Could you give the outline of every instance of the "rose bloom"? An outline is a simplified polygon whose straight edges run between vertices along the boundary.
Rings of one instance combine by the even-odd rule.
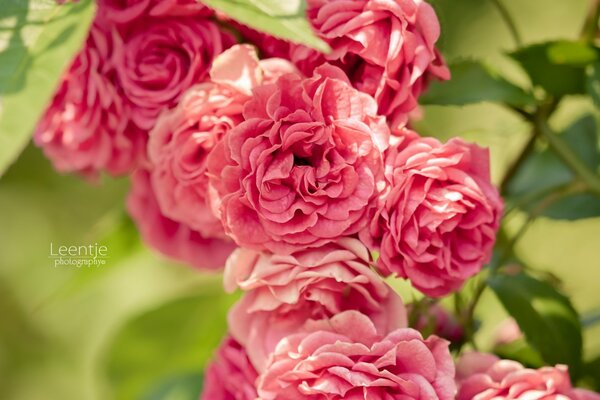
[[[515,319],[513,318],[507,318],[501,322],[494,332],[494,344],[497,346],[508,344],[523,338],[524,335]]]
[[[161,114],[154,129],[150,132],[149,149],[149,156],[152,166],[151,174],[152,184],[157,200],[164,215],[170,219],[183,223],[207,237],[224,237],[221,221],[215,217],[208,201],[208,177],[206,173],[206,157],[227,131],[241,122],[244,103],[251,99],[251,89],[263,82],[267,74],[264,70],[272,67],[275,71],[269,71],[269,74],[277,73],[292,72],[296,69],[291,64],[283,60],[274,60],[259,62],[253,47],[246,45],[237,45],[227,50],[216,58],[210,73],[210,80],[192,87],[184,95],[176,107]]]
[[[92,176],[102,170],[117,176],[130,170],[144,157],[146,135],[133,126],[128,125],[130,110],[123,101],[115,84],[114,54],[118,52],[121,43],[117,35],[102,21],[95,19],[83,48],[63,76],[56,94],[39,122],[34,135],[34,141],[52,162],[57,170],[63,172],[76,172]]]
[[[305,79],[293,74],[285,75],[274,84],[255,88],[253,99],[246,104],[244,112],[245,121],[227,133],[209,156],[208,169],[216,208],[220,214],[225,230],[240,246],[280,253],[288,253],[300,248],[321,246],[340,237],[355,234],[366,224],[366,215],[376,202],[382,177],[382,151],[387,147],[389,132],[384,118],[377,116],[375,102],[371,97],[352,88],[343,72],[335,67],[324,65],[316,70],[313,78]]]
[[[292,335],[279,342],[266,369],[258,379],[258,392],[261,400],[299,400],[303,399],[324,400],[351,399],[388,400],[394,399],[435,400],[454,400],[455,389],[453,361],[448,349],[448,342],[435,336],[424,340],[418,331],[408,328],[398,329],[384,336],[380,335],[367,317],[356,311],[346,311],[327,321],[315,322],[309,331]]]
[[[137,18],[141,17],[190,16],[208,16],[212,14],[210,10],[202,4],[194,0],[98,0],[98,13],[108,20],[119,24],[128,23]]]
[[[121,53],[116,56],[118,73],[123,92],[131,105],[133,122],[141,129],[149,130],[154,127],[156,119],[161,111],[175,105],[184,91],[206,79],[214,58],[235,42],[230,34],[222,32],[215,23],[206,18],[196,17],[174,17],[172,18],[144,19],[136,20],[123,29],[124,46]]]
[[[435,45],[440,35],[440,25],[434,10],[429,4],[421,0],[307,0],[307,16],[316,34],[330,45],[332,53],[324,54],[304,46],[291,44],[242,27],[242,33],[261,48],[268,56],[287,57],[307,74],[324,62],[329,62],[341,67],[348,75],[354,87],[374,97],[379,105],[379,114],[386,115],[393,127],[406,124],[409,113],[417,107],[417,99],[426,88],[429,81],[434,78],[444,80],[449,79],[450,73]]]
[[[257,395],[255,384],[258,374],[250,362],[243,347],[237,342],[228,336],[221,345],[217,352],[214,359],[205,370],[205,377],[203,390],[200,400],[257,400]]]
[[[269,355],[281,339],[300,330],[307,320],[329,318],[345,310],[358,310],[370,317],[380,333],[386,333],[394,329],[407,326],[405,309],[399,296],[371,269],[368,249],[358,239],[344,238],[337,243],[328,244],[316,249],[301,250],[291,255],[267,255],[244,249],[238,250],[228,261],[225,272],[225,287],[229,292],[238,287],[247,293],[232,309],[228,318],[231,335],[246,347],[250,358],[258,370],[263,369]]]
[[[405,130],[393,138],[394,143],[387,152],[385,177],[388,187],[380,199],[380,205],[368,228],[361,233],[361,238],[371,246],[381,249],[377,265],[383,273],[396,275],[410,280],[413,286],[425,294],[432,297],[443,296],[459,288],[465,280],[477,273],[490,259],[503,207],[498,192],[490,181],[488,151],[457,138],[443,144],[433,138],[421,138],[413,132]]]
[[[127,200],[127,210],[134,221],[144,241],[151,247],[169,257],[202,269],[217,269],[223,267],[228,256],[234,250],[235,246],[232,242],[224,239],[206,237],[184,224],[172,220],[164,216],[160,209],[151,185],[149,173],[144,170],[137,170],[131,177],[131,188]]]
[[[474,352],[463,355],[457,365],[457,380],[459,388],[456,400],[527,400],[531,399],[542,400],[600,400],[600,395],[583,389],[576,389],[572,387],[567,367],[559,364],[555,367],[543,367],[537,370],[525,368],[519,362],[508,360],[502,360],[494,355]]]

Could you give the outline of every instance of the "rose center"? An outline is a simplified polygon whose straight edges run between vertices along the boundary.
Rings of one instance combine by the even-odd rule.
[[[312,165],[310,159],[306,157],[299,156],[295,154],[294,155],[294,165],[297,166],[310,166]]]

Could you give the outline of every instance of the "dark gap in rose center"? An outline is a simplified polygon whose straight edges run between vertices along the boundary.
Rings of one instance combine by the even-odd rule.
[[[297,166],[310,166],[312,165],[310,159],[305,157],[301,157],[297,155],[294,154],[294,165]]]

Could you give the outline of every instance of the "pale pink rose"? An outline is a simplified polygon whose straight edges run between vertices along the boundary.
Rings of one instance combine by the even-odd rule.
[[[413,286],[428,296],[442,296],[460,288],[464,281],[476,274],[490,259],[503,207],[499,193],[490,181],[488,151],[455,137],[444,145],[434,138],[421,138],[413,132],[405,130],[393,137],[393,143],[386,155],[386,169],[385,176],[388,186],[380,200],[380,205],[368,228],[361,233],[361,239],[369,245],[380,250],[378,266],[383,273],[396,275],[410,280]]]
[[[227,262],[225,273],[225,288],[232,292],[237,286],[247,293],[232,309],[228,318],[231,335],[248,349],[249,357],[258,370],[263,369],[269,355],[281,339],[299,331],[307,320],[329,318],[345,310],[357,310],[370,317],[380,333],[386,333],[398,328],[407,326],[406,313],[401,299],[370,267],[369,250],[357,239],[343,238],[337,243],[328,244],[315,249],[302,250],[290,255],[272,255],[241,249],[234,253]]]
[[[76,172],[93,176],[99,171],[106,171],[114,175],[125,173],[132,169],[138,162],[144,158],[146,137],[145,133],[128,124],[130,111],[127,105],[122,99],[116,84],[113,55],[119,51],[121,43],[116,33],[100,21],[96,20],[92,26],[83,48],[64,75],[57,91],[39,123],[34,134],[34,141],[52,162],[57,170],[63,172]]]
[[[371,321],[365,316],[355,311],[347,311],[333,317],[330,321],[315,323],[312,330],[290,336],[280,341],[270,360],[266,370],[260,375],[258,382],[258,392],[261,400],[300,400],[304,399],[321,400],[355,399],[384,400],[452,400],[455,394],[454,365],[445,340],[432,336],[426,340],[415,330],[408,328],[396,330],[384,336],[379,335]]]
[[[245,121],[228,132],[209,156],[208,169],[215,202],[226,232],[241,246],[280,253],[289,253],[300,248],[321,246],[340,237],[355,234],[365,226],[367,212],[375,206],[382,178],[382,152],[388,145],[389,131],[384,118],[376,115],[376,103],[371,97],[352,88],[342,70],[325,64],[316,70],[313,78],[305,79],[293,74],[285,75],[274,84],[259,87],[254,90],[254,98],[246,104],[244,112]]]
[[[269,84],[274,84],[282,75],[289,74],[295,74],[300,75],[300,73],[294,65],[287,60],[280,58],[276,58],[274,57],[261,60],[260,64],[263,74],[262,84],[266,85]]]
[[[301,71],[308,74],[317,66],[326,61],[339,66],[347,72],[354,87],[375,97],[379,106],[379,114],[386,115],[393,127],[406,124],[409,113],[417,107],[418,98],[432,78],[447,80],[451,75],[435,45],[440,35],[440,27],[434,9],[423,0],[307,0],[307,16],[316,34],[327,42],[333,50],[330,54],[324,54],[304,46],[291,44],[242,27],[241,32],[269,56],[287,57],[299,67]]]
[[[217,352],[213,360],[205,370],[204,386],[200,400],[257,400],[257,395],[255,384],[258,374],[250,362],[244,348],[237,342],[228,336],[223,342]]]
[[[497,328],[495,334],[495,345],[501,345],[508,344],[523,338],[524,336],[518,324],[514,318],[506,318]]]
[[[431,304],[423,304],[411,303],[407,305],[407,312],[409,316],[410,326],[419,331],[426,336],[433,334],[448,340],[453,343],[458,343],[462,341],[464,337],[464,331],[462,327],[455,316],[438,303]]]
[[[502,360],[492,354],[478,353],[467,353],[461,357],[457,365],[457,381],[459,389],[456,400],[528,400],[532,399],[541,400],[600,400],[600,395],[586,390],[573,388],[570,379],[567,367],[563,365],[558,365],[554,367],[543,367],[536,370],[526,368],[516,361]]]
[[[207,7],[195,0],[98,0],[98,14],[104,18],[115,23],[125,24],[130,22],[137,18],[142,17],[189,16],[209,16],[213,13]]]
[[[243,121],[242,113],[244,104],[251,98],[251,89],[263,82],[265,75],[295,71],[293,65],[283,60],[269,60],[259,61],[254,47],[246,45],[236,45],[225,51],[215,59],[210,74],[210,80],[192,87],[184,95],[176,107],[161,114],[157,121],[155,128],[151,131],[148,149],[152,167],[151,171],[152,183],[160,208],[166,217],[185,224],[207,237],[224,237],[222,224],[210,208],[208,190],[208,177],[206,173],[206,158],[227,131]]]
[[[144,241],[151,247],[169,257],[201,269],[217,269],[223,267],[228,256],[234,250],[235,246],[231,241],[215,238],[207,238],[183,224],[172,220],[164,216],[161,212],[151,185],[149,174],[146,170],[137,170],[131,177],[131,188],[127,200],[127,210],[134,221]]]
[[[123,92],[132,107],[132,120],[139,128],[148,130],[152,129],[160,112],[175,105],[183,93],[192,86],[205,80],[215,57],[235,42],[231,35],[220,30],[216,24],[208,19],[199,17],[173,17],[171,18],[141,19],[131,22],[123,31],[124,45],[121,53],[117,55],[117,69]]]

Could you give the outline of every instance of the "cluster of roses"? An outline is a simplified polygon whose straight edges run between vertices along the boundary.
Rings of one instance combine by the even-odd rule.
[[[59,171],[96,175],[100,170],[114,175],[131,174],[132,185],[127,207],[145,241],[162,253],[201,268],[225,268],[225,288],[247,292],[229,313],[230,333],[207,370],[203,399],[383,399],[454,399],[481,399],[514,398],[599,399],[592,394],[572,388],[567,373],[561,366],[534,371],[481,354],[472,354],[459,363],[457,374],[446,340],[432,335],[425,340],[419,332],[407,327],[406,309],[398,295],[383,280],[381,275],[404,277],[427,296],[439,297],[456,290],[489,261],[502,209],[502,201],[490,181],[488,152],[456,138],[444,144],[432,138],[423,138],[406,127],[410,115],[417,107],[417,99],[431,79],[449,79],[449,72],[434,45],[439,35],[439,23],[431,6],[421,0],[307,0],[307,16],[317,35],[333,49],[328,55],[251,30],[191,0],[98,0],[98,11],[85,46],[73,62],[38,127],[35,140]],[[260,49],[263,60],[249,44],[236,44],[234,31]]]

